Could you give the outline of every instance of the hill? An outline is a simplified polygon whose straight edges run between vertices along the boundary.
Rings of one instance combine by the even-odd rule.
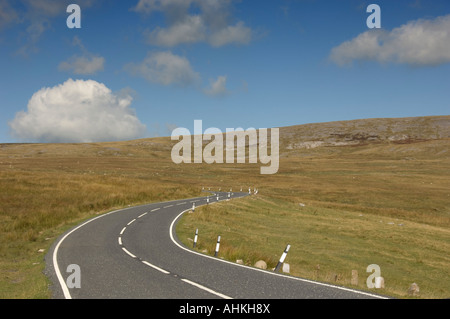
[[[45,298],[49,296],[48,283],[43,275],[43,253],[57,236],[69,227],[85,219],[116,208],[144,203],[197,196],[203,187],[238,190],[242,187],[258,188],[259,194],[244,200],[210,208],[208,217],[185,221],[180,225],[180,233],[187,241],[194,227],[205,227],[204,233],[211,229],[211,239],[217,235],[213,230],[222,229],[224,251],[228,250],[230,261],[239,253],[248,254],[248,259],[267,256],[268,261],[275,260],[288,241],[292,244],[290,259],[292,274],[345,285],[352,269],[358,269],[363,275],[368,264],[379,263],[387,285],[384,293],[404,297],[408,285],[416,280],[421,286],[422,298],[449,297],[450,241],[450,116],[389,119],[372,119],[300,125],[280,128],[280,169],[276,175],[259,175],[260,164],[173,164],[170,153],[175,142],[168,137],[118,142],[71,144],[0,144],[0,298]],[[364,288],[364,281],[360,281],[359,288]],[[320,263],[320,274],[315,270]]]

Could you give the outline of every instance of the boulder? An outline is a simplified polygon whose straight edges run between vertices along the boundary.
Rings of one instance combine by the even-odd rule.
[[[411,285],[408,290],[408,295],[411,296],[418,296],[420,291],[419,286],[415,283],[411,284]]]
[[[260,260],[256,262],[254,266],[254,267],[262,269],[267,269],[267,265],[265,261],[261,260]]]

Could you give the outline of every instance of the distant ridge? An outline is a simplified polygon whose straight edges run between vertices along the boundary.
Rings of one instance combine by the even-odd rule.
[[[404,118],[380,118],[318,123],[298,125],[280,128],[280,143],[287,149],[302,149],[314,148],[322,146],[334,146],[357,145],[372,143],[386,143],[384,142],[403,144],[424,141],[450,138],[450,115],[443,116],[408,117]]]

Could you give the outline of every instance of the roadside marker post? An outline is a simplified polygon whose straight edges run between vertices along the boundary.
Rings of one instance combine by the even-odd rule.
[[[290,245],[288,244],[281,257],[280,258],[280,259],[274,271],[277,272],[278,272],[285,259],[288,252],[290,248]]]
[[[214,256],[217,257],[219,251],[220,243],[221,236],[219,234],[216,245],[215,252]]]
[[[197,243],[198,237],[198,229],[196,229],[195,235],[194,239],[193,248],[195,248]]]

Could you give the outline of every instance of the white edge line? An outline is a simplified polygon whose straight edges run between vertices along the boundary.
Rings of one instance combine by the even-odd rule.
[[[152,264],[146,261],[142,261],[142,263],[146,264],[146,265],[151,267],[165,274],[169,274],[171,273],[167,271]]]
[[[53,257],[52,259],[54,268],[59,282],[63,291],[64,297],[67,299],[72,299],[70,292],[63,277],[62,277],[57,260],[57,255],[59,247],[61,244],[69,235],[85,225],[97,219],[118,211],[113,211],[96,217],[87,221],[68,232],[67,234],[62,237],[55,247],[53,253]]]
[[[181,279],[182,281],[192,285],[196,287],[201,289],[218,296],[224,299],[234,299],[230,297],[223,294],[217,292],[201,285],[197,283],[191,281],[187,279]]]
[[[178,216],[177,215],[172,222],[169,229],[171,241],[175,244],[180,248],[188,252],[201,256],[205,258],[209,258],[217,261],[227,263],[234,266],[246,268],[251,270],[256,271],[262,272],[266,274],[282,277],[314,284],[346,291],[349,291],[355,293],[369,296],[382,299],[389,299],[386,297],[372,294],[367,292],[355,290],[350,288],[342,287],[324,283],[314,281],[298,277],[289,276],[278,273],[272,272],[235,263],[226,260],[211,256],[200,253],[189,249],[181,245],[174,239],[173,234],[173,227],[175,223],[181,215],[191,210],[190,209],[182,211]]]
[[[85,222],[74,228],[67,233],[59,240],[54,249],[52,259],[53,265],[57,278],[59,282],[65,298],[68,299],[72,299],[72,297],[64,279],[62,276],[57,260],[58,249],[63,241],[71,234],[80,228],[91,222],[114,213],[121,212],[126,210],[133,209],[140,206],[145,206],[155,204],[162,204],[160,203],[150,203],[148,204],[140,205],[133,207],[129,207],[120,209],[103,214],[88,220]],[[152,210],[152,212],[161,209],[157,208]],[[127,228],[122,229],[122,232]]]

